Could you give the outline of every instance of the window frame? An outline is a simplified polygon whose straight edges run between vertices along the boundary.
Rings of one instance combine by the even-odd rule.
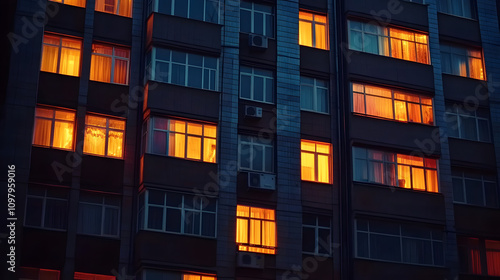
[[[301,110],[311,112],[329,115],[330,113],[330,96],[329,81],[325,80],[303,76],[301,74],[300,81],[300,91],[301,102],[303,97],[302,95],[303,93],[302,88],[303,86],[312,87],[313,105],[312,109],[302,107],[302,101],[300,107]],[[326,90],[326,100],[322,101],[326,104],[326,112],[319,109],[321,101],[319,97],[318,89],[322,89]],[[326,85],[326,87],[317,84],[320,82],[324,82]],[[313,83],[309,83],[304,79],[312,79]]]
[[[405,29],[400,27],[390,26],[385,27],[364,21],[352,19],[348,19],[348,43],[349,49],[356,51],[389,57],[401,60],[423,64],[431,65],[430,49],[429,42],[429,34],[424,32]],[[393,56],[393,39],[396,40],[414,43],[415,60],[405,59],[404,57],[406,52],[404,52],[401,46],[401,58]],[[365,46],[365,41],[366,34],[373,36],[376,36],[377,42],[377,52],[372,52],[367,50],[367,46]],[[413,37],[413,41],[391,36],[391,32],[392,28],[395,31],[412,33]],[[426,56],[425,58],[426,62],[422,62],[418,61],[419,44],[421,46],[425,46],[426,50]],[[361,33],[361,46],[353,46],[353,37],[352,32]],[[417,34],[421,36],[425,36],[425,43],[418,42],[415,36]],[[366,31],[366,26],[372,26],[377,30],[376,33],[370,31]],[[353,23],[361,24],[361,30],[352,28]],[[384,51],[381,46],[387,43],[387,50]]]
[[[82,194],[78,203],[77,232],[78,234],[96,236],[108,237],[119,238],[120,236],[121,204],[118,197],[113,197],[98,195],[100,196],[88,194],[89,197],[100,198],[100,203],[86,201],[82,198]],[[101,216],[100,233],[98,234],[86,232],[81,231],[84,230],[80,226],[80,221],[81,215],[83,211],[82,210],[81,204],[91,205],[93,206],[97,206],[101,208]],[[116,228],[116,234],[106,234],[105,232],[106,210],[113,209],[117,211],[118,218]],[[116,200],[118,205],[109,204],[107,200]]]
[[[41,106],[37,106],[35,109],[35,114],[34,119],[35,117],[33,128],[32,145],[39,147],[45,147],[55,149],[59,149],[69,151],[73,151],[74,147],[75,140],[76,126],[75,124],[76,112],[72,110],[49,107]],[[72,135],[72,139],[71,148],[54,147],[54,140],[55,126],[56,122],[71,123],[73,131]],[[35,134],[37,123],[37,119],[50,120],[51,122],[51,129],[50,142],[49,146],[34,143],[35,139]],[[73,113],[73,121],[69,121],[61,119],[56,119],[56,111],[69,113]],[[37,116],[37,109],[51,110],[53,115],[50,119],[46,117],[41,116]]]
[[[247,135],[242,135],[241,133],[238,137],[238,170],[243,171],[263,173],[274,174],[275,172],[275,152],[274,141],[270,140],[263,140],[258,137]],[[253,154],[254,146],[258,146],[262,147],[263,154],[262,161],[263,170],[258,170],[253,168],[254,164],[253,165],[255,156]],[[248,168],[241,166],[242,160],[242,144],[250,145],[249,154],[249,161],[250,167]],[[271,170],[266,170],[266,148],[271,148]],[[242,140],[242,137],[247,138],[251,141]]]
[[[302,253],[305,254],[309,254],[328,257],[332,256],[332,245],[331,247],[332,239],[332,232],[331,228],[332,222],[330,217],[313,214],[303,213],[303,215],[308,215],[315,218],[315,225],[305,224],[303,220],[302,225],[302,238],[304,238],[304,228],[314,229],[315,233],[315,237],[314,242],[315,247],[314,252],[307,251],[306,252],[302,246]],[[320,229],[324,230],[328,230],[329,234],[330,240],[328,240],[329,244],[328,249],[327,247],[328,252],[327,254],[323,254],[319,252],[320,247],[321,245],[319,241],[319,231]],[[321,218],[327,218],[329,221],[329,226],[327,227],[323,226],[319,224],[319,219]]]
[[[256,34],[264,36],[268,38],[275,38],[275,8],[272,6],[266,4],[268,3],[258,3],[259,5],[271,7],[272,12],[270,13],[260,10],[256,10],[255,6],[256,2],[243,0],[240,2],[240,20],[242,19],[242,11],[250,12],[250,32],[243,31],[241,27],[241,20],[240,23],[240,32],[250,34]],[[262,23],[264,34],[258,33],[255,32],[255,14],[258,13],[263,14],[262,18],[263,22]],[[272,35],[267,34],[267,16],[272,16]],[[251,8],[241,7],[241,2],[245,2],[251,4]]]
[[[246,236],[247,242],[245,243],[236,241],[238,251],[253,252],[272,255],[276,254],[277,247],[277,229],[276,214],[276,210],[267,208],[255,207],[246,205],[238,204],[237,207],[248,207],[248,216],[240,216],[237,209],[236,214],[236,235],[238,239],[238,220],[244,220],[246,224],[247,229]],[[275,247],[262,245],[263,233],[263,222],[268,222],[274,225],[274,231],[275,235],[274,240]],[[252,228],[252,221],[258,221],[260,231],[259,235],[260,245],[250,243]],[[269,219],[254,217],[252,217],[252,209],[261,209],[273,212],[274,219]]]
[[[274,104],[276,93],[276,88],[274,74],[273,72],[269,70],[251,67],[244,66],[240,66],[239,85],[239,98],[242,99],[247,100],[269,104]],[[255,77],[262,78],[264,82],[263,87],[263,100],[255,99]],[[242,76],[246,76],[250,77],[250,98],[244,97],[242,95],[242,89],[243,85],[242,80]],[[267,76],[260,74],[255,74],[256,70],[261,71],[271,72],[272,75]],[[272,83],[272,92],[270,93],[267,92],[266,84],[270,82]],[[270,95],[271,102],[267,101]]]
[[[304,22],[310,23],[312,28],[311,33],[311,39],[312,45],[310,46],[300,44],[300,38],[299,41],[299,45],[302,46],[315,48],[325,50],[329,50],[330,45],[329,38],[329,19],[327,14],[324,14],[312,11],[301,9],[299,9],[299,27],[301,21]],[[324,26],[325,30],[325,48],[322,48],[317,46],[316,25],[320,25]],[[303,13],[308,14],[312,16],[312,20],[302,19],[300,17],[300,13]],[[326,17],[325,18],[325,23],[318,21],[316,21],[316,16]],[[299,39],[300,37],[300,27],[299,29]]]
[[[40,67],[41,72],[53,73],[61,75],[76,77],[80,77],[82,64],[82,39],[80,38],[66,36],[53,33],[49,33],[45,32],[42,41],[42,51]],[[73,75],[61,73],[61,53],[63,48],[73,50],[79,50],[79,58],[78,65],[79,63],[78,71],[77,75]],[[42,70],[42,65],[44,54],[44,50],[45,46],[57,47],[58,51],[56,71],[54,72]],[[76,42],[77,40],[80,45],[80,48],[66,47],[63,46],[63,40],[68,40]],[[58,38],[59,44],[57,45],[43,42],[46,37],[54,39]]]
[[[496,248],[488,247],[488,243],[497,243],[494,245],[500,246],[500,240],[491,239],[474,236],[457,236],[457,242],[459,254],[459,261],[462,274],[471,275],[496,276],[500,276],[500,270],[497,275],[493,274],[489,271],[488,262],[488,252],[496,252],[499,256],[499,266],[500,264],[500,247]],[[472,264],[476,261],[480,262],[476,268],[479,268],[479,271],[475,271],[474,264]],[[477,259],[473,260],[474,258],[471,253],[475,252]],[[465,264],[463,258],[466,254],[467,259]]]
[[[147,62],[146,63],[146,67],[149,65],[152,67],[151,71],[146,70],[146,73],[151,73],[150,79],[158,82],[193,88],[218,92],[220,87],[219,82],[219,75],[220,61],[219,57],[207,56],[194,53],[184,52],[177,51],[165,48],[159,48],[170,52],[168,61],[166,60],[158,59],[156,55],[158,47],[153,47],[151,51],[151,60],[149,64]],[[189,55],[197,55],[203,58],[201,69],[202,69],[202,74],[201,87],[189,86],[189,73],[188,71],[190,67],[200,68],[200,67],[196,65],[192,65],[188,64]],[[184,67],[184,83],[183,85],[172,82],[172,68],[173,64],[178,65]],[[157,77],[158,73],[163,75],[163,73],[157,72],[157,64],[159,63],[168,64],[168,74],[166,77]],[[185,59],[183,64],[179,62],[172,61],[172,56],[174,52],[179,53],[185,54]],[[212,58],[216,60],[216,69],[205,67],[205,60],[208,58]],[[213,88],[211,88],[211,78],[212,74],[215,78]],[[205,88],[205,79],[208,79],[208,88]],[[205,77],[205,72],[208,71],[208,78]]]
[[[91,64],[91,70],[92,68],[92,62],[94,56],[99,56],[109,58],[111,59],[111,66],[110,81],[93,80],[90,76],[89,80],[93,81],[102,82],[121,85],[129,85],[130,63],[130,50],[129,48],[117,46],[109,44],[101,43],[92,43]],[[126,67],[126,74],[125,83],[114,82],[115,72],[115,60],[119,60],[126,61],[127,66]],[[99,53],[94,52],[95,46],[98,46],[106,48],[112,48],[112,54],[110,55]],[[128,54],[128,57],[121,57],[116,55],[116,49],[126,50]]]
[[[86,6],[86,0],[81,0],[82,3],[83,1],[83,6],[73,4],[69,4],[65,3],[69,0],[48,0],[50,1],[66,5],[70,5],[72,6],[85,8]]]
[[[432,97],[410,93],[387,87],[375,86],[370,84],[357,82],[350,82],[351,102],[351,109],[353,114],[362,116],[382,119],[405,123],[413,123],[433,126],[435,125],[434,108],[434,102]],[[385,117],[367,113],[367,96],[377,99],[382,99],[391,100],[392,118]],[[366,92],[365,86],[373,87],[391,91],[391,98],[371,94]],[[419,106],[420,115],[420,122],[412,121],[410,119],[410,113],[409,104],[415,104]],[[401,102],[405,104],[405,108],[406,114],[405,113],[406,120],[401,120],[397,119],[396,102]],[[355,101],[355,94],[362,95],[364,103],[363,104],[364,113],[356,112]],[[430,107],[432,113],[431,117],[432,123],[424,123],[424,107]],[[394,97],[398,94],[407,97],[419,98],[419,103]],[[363,92],[355,91],[355,86],[363,86]],[[423,103],[422,99],[426,99],[430,100],[431,105]]]
[[[114,11],[113,12],[109,12],[105,10],[106,5],[110,6],[108,5],[110,4],[106,4],[106,0],[95,0],[95,11],[111,14],[115,15],[120,16],[131,18],[132,17],[133,7],[133,0],[129,0],[130,1],[130,6],[129,8],[130,12],[128,15],[124,15],[120,14],[120,6],[122,3],[122,1],[126,2],[127,0],[114,0],[112,1],[116,1],[113,6]],[[98,1],[103,1],[103,4],[104,10],[99,10],[97,9]]]
[[[450,43],[444,42],[440,42],[440,52],[442,64],[442,73],[445,74],[478,80],[486,81],[486,72],[484,58],[484,53],[482,48],[472,47]],[[470,61],[472,59],[481,59],[481,69],[478,70],[482,73],[483,78],[472,77],[472,67]],[[464,58],[466,75],[464,76],[460,74],[460,69],[454,68],[453,58],[457,57]],[[449,61],[450,71],[446,68],[446,64],[449,57]],[[480,53],[480,57],[470,54],[474,52]],[[458,69],[458,74],[456,73]]]
[[[490,113],[488,110],[480,108],[475,109],[477,110],[465,112],[460,106],[453,104],[446,104],[445,116],[447,123],[447,136],[450,138],[454,138],[486,143],[492,143],[492,135],[490,118],[478,116],[478,110],[485,114],[485,115]],[[474,119],[475,129],[476,135],[476,139],[472,139],[466,138],[462,135],[464,127],[462,124],[462,118],[470,118]],[[479,121],[486,121],[487,127],[488,140],[480,140],[480,128]],[[458,136],[452,135],[454,130],[449,130],[456,126],[456,131],[458,132]],[[448,120],[451,118],[456,118],[456,122]],[[452,125],[452,127],[449,126]]]
[[[471,205],[475,206],[499,209],[499,200],[498,193],[499,195],[498,185],[496,180],[491,180],[487,178],[489,177],[493,178],[495,176],[489,176],[481,173],[473,174],[478,178],[470,177],[471,172],[466,172],[462,171],[452,170],[452,174],[453,196],[453,202],[457,204]],[[466,180],[479,182],[481,183],[482,201],[481,205],[470,203],[467,198],[467,189]],[[487,198],[485,184],[488,183],[495,185],[495,205],[491,206],[487,205]],[[457,199],[455,194],[456,188],[460,188],[464,201],[460,201]],[[456,179],[461,181],[460,187],[455,185]]]
[[[28,227],[55,231],[66,232],[68,225],[68,216],[66,211],[65,216],[65,221],[64,228],[58,228],[46,226],[46,214],[47,202],[48,200],[61,201],[65,202],[66,204],[65,208],[69,209],[69,198],[67,193],[65,194],[57,195],[60,197],[56,197],[53,195],[49,195],[49,188],[28,188],[26,195],[26,201],[23,226]],[[29,198],[35,199],[42,200],[42,211],[38,214],[41,216],[40,221],[40,225],[33,225],[27,224],[28,219],[27,218],[28,212],[32,212],[27,209],[29,204],[28,201]],[[33,189],[39,192],[43,191],[44,193],[43,197],[38,194],[30,194],[30,190],[34,190]],[[64,196],[66,198],[59,198]],[[54,190],[57,192],[58,190]]]
[[[217,217],[218,211],[218,201],[216,197],[206,196],[200,198],[202,201],[197,209],[190,208],[186,207],[186,197],[197,197],[197,195],[163,190],[158,189],[146,188],[138,196],[139,201],[138,206],[138,230],[143,230],[150,231],[173,234],[192,236],[204,238],[215,239],[217,238],[217,231],[218,221]],[[169,209],[175,209],[180,211],[181,215],[180,219],[179,232],[167,230],[167,218],[168,220],[167,211]],[[186,218],[187,212],[197,212],[199,215],[199,234],[191,233],[187,233],[185,227],[185,222],[189,217]],[[149,221],[149,212],[151,206],[155,208],[162,208],[162,229],[150,228],[148,223]],[[203,213],[213,214],[215,222],[213,235],[203,235]],[[168,194],[182,195],[182,203],[178,207],[167,205],[167,198]],[[163,205],[155,204],[150,203],[149,195],[151,190],[157,192],[161,192],[163,195]],[[205,210],[204,203],[207,199],[209,203],[214,203],[215,207],[215,211]],[[142,203],[141,199],[145,199]]]
[[[126,129],[126,119],[119,118],[112,116],[100,115],[92,113],[87,113],[85,117],[84,145],[83,146],[83,154],[103,157],[110,158],[120,159],[124,159],[125,155],[125,151]],[[100,154],[87,152],[85,150],[86,137],[87,133],[87,127],[91,127],[99,129],[105,129],[105,139],[104,154]],[[109,135],[111,131],[118,132],[123,132],[123,137],[121,145],[121,157],[111,156],[113,155],[108,155],[109,139]],[[89,116],[101,118],[106,118],[106,127],[99,126],[87,124],[87,120]],[[110,128],[110,120],[119,121],[123,122],[124,129],[122,130],[117,129],[113,128]]]
[[[204,5],[203,6],[203,20],[202,21],[217,24],[221,23],[221,9],[220,0],[203,0]],[[170,13],[164,13],[159,11],[159,0],[147,0],[147,10],[149,16],[152,12],[156,12],[162,14],[186,18],[194,20],[200,20],[189,16],[191,9],[191,0],[180,0],[181,1],[189,1],[187,4],[187,12],[188,16],[186,17],[176,14],[175,13],[175,1],[180,1],[178,0],[170,0],[171,2]],[[207,16],[206,12],[207,2],[212,3],[217,2],[217,22],[207,20]]]
[[[462,11],[462,14],[454,13],[453,12],[453,8],[452,1],[456,1],[458,0],[438,0],[437,2],[437,6],[438,12],[458,17],[465,18],[471,20],[477,20],[478,17],[477,12],[477,2],[474,0],[470,0],[470,3],[469,1],[470,6],[470,17],[465,15],[466,7],[466,3],[464,2],[469,0],[459,0]],[[446,5],[446,10],[443,10],[443,5]],[[445,1],[446,3],[442,4],[444,3],[441,1]]]
[[[333,148],[331,143],[315,141],[310,140],[306,139],[301,139],[301,169],[302,169],[303,159],[302,154],[305,153],[314,155],[314,180],[307,180],[302,177],[302,170],[301,172],[301,180],[304,181],[319,183],[324,184],[333,184]],[[318,155],[328,156],[328,182],[323,182],[319,181],[319,166]],[[314,144],[315,148],[314,152],[307,150],[302,149],[302,143],[307,143]],[[329,154],[318,152],[318,144],[323,145],[328,145],[329,149]]]

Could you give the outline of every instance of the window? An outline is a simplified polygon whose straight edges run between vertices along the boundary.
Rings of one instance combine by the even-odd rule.
[[[82,193],[80,197],[78,217],[78,233],[103,236],[109,236],[118,237],[119,233],[120,202],[118,198],[112,197],[95,196]]]
[[[74,280],[114,280],[117,278],[114,276],[102,275],[85,273],[77,272],[75,272],[74,275]],[[123,277],[125,277],[124,275]]]
[[[43,269],[27,267],[20,267],[19,276],[18,274],[20,280],[59,280],[60,278],[60,271],[56,270],[47,269]]]
[[[355,225],[356,239],[355,245],[356,257],[362,258],[404,263],[437,266],[444,266],[443,235],[442,231],[429,229],[424,227],[409,225],[402,225],[379,221],[357,220]]]
[[[240,71],[240,98],[256,101],[270,103],[274,102],[274,76],[272,71],[260,69],[241,66]]]
[[[307,214],[303,214],[302,241],[302,247],[304,253],[311,253],[317,255],[331,255],[331,244],[330,221],[329,217]]]
[[[348,20],[349,32],[349,45],[350,49],[380,55],[426,64],[430,64],[428,41],[428,35],[422,33],[414,32],[392,27],[383,27],[374,24]]]
[[[441,46],[441,50],[442,72],[443,73],[483,80],[485,80],[485,75],[483,66],[482,51],[481,49],[468,48],[464,47],[451,45],[444,43]]]
[[[152,11],[164,14],[177,16],[187,18],[210,22],[214,23],[218,23],[220,15],[219,14],[219,0],[148,0],[148,15]]]
[[[273,173],[274,169],[274,148],[270,140],[250,136],[240,135],[239,140],[239,170],[246,170],[259,171],[264,172]]]
[[[68,202],[67,193],[53,187],[45,189],[33,188],[28,188],[26,204],[25,221],[25,226],[41,227],[41,228],[61,230],[66,230],[67,224]]]
[[[386,152],[357,147],[353,147],[354,167],[354,181],[376,183],[392,186],[397,186],[401,188],[432,192],[438,192],[437,163],[436,159],[423,158],[415,156]]]
[[[469,237],[462,237],[458,236],[458,243],[459,257],[461,272],[463,273],[481,275],[500,276],[500,241],[492,240],[487,240]]]
[[[444,13],[467,18],[476,19],[476,4],[474,0],[438,0],[438,11]]]
[[[495,176],[489,176],[481,173],[463,172],[460,170],[456,169],[452,170],[453,192],[454,202],[458,203],[462,203],[480,206],[493,207],[498,208],[498,199],[497,186]]]
[[[108,45],[98,44],[93,44],[92,49],[92,54],[90,76],[90,80],[110,83],[123,84],[128,85],[129,62],[130,52],[128,49]]]
[[[43,40],[43,45],[41,65],[41,71],[73,76],[79,76],[81,53],[81,40],[67,37],[45,34]]]
[[[269,254],[275,254],[276,250],[276,233],[275,210],[239,205],[237,205],[237,225],[236,242],[238,245],[238,251],[245,251]]]
[[[274,10],[272,6],[252,2],[244,1],[240,1],[240,30],[241,32],[257,34],[272,38],[274,37]]]
[[[193,274],[184,274],[183,276],[183,280],[215,280],[218,279],[214,276],[195,275]]]
[[[489,142],[491,141],[490,136],[489,111],[479,108],[474,111],[467,111],[461,106],[451,104],[447,104],[445,115],[446,119],[448,136],[458,138],[476,141]]]
[[[305,46],[328,50],[328,25],[326,16],[300,10],[299,13],[299,44]]]
[[[83,153],[90,154],[118,158],[123,158],[123,153],[125,125],[125,121],[106,117],[102,117],[94,115],[86,115]]]
[[[421,4],[426,4],[426,0],[405,0],[403,1],[410,2]]]
[[[147,190],[139,195],[139,225],[140,229],[199,236],[206,237],[216,237],[216,210],[217,208],[216,199],[203,196],[204,197],[156,190]]]
[[[86,3],[86,0],[49,0],[51,1],[60,3],[70,5],[81,7],[85,7]]]
[[[300,85],[300,99],[301,109],[311,111],[323,113],[329,113],[329,97],[328,82],[323,80],[301,76]]]
[[[41,146],[71,150],[73,149],[74,126],[75,114],[74,112],[62,110],[37,107],[35,111],[35,120],[33,138],[33,144]]]
[[[132,9],[132,4],[133,0],[96,0],[95,5],[95,10],[101,12],[109,13],[127,17],[131,17]]]
[[[149,141],[147,151],[154,154],[164,155],[193,160],[216,163],[217,137],[217,127],[213,125],[169,119],[157,117],[152,117],[146,126],[149,126],[150,135],[148,141]]]
[[[307,181],[312,181],[322,183],[331,183],[332,163],[332,157],[331,144],[327,143],[310,141],[306,140],[301,140],[301,179]]]
[[[404,122],[412,122],[433,125],[433,105],[432,98],[410,94],[397,90],[364,84],[356,83],[351,83],[353,98],[353,112],[359,114]]]
[[[159,48],[153,48],[152,53],[152,61],[151,66],[154,68],[149,72],[153,73],[151,79],[156,81],[191,87],[216,91],[218,90],[218,58],[182,52]]]

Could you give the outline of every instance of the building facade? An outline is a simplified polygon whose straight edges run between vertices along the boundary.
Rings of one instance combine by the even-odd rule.
[[[500,171],[500,37],[497,2],[492,0],[362,0],[340,1],[316,0],[80,0],[36,1],[16,0],[5,9],[10,52],[2,69],[7,72],[2,105],[2,163],[8,174],[0,179],[6,187],[2,197],[8,208],[2,219],[15,226],[4,228],[0,246],[7,257],[2,279],[184,279],[440,279],[500,279],[500,219],[498,182]]]

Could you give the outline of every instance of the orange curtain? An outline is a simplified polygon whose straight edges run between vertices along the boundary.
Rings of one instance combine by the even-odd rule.
[[[124,133],[122,132],[114,131],[110,130],[108,136],[108,148],[107,155],[110,156],[120,158],[123,156],[123,139]]]
[[[50,147],[50,142],[52,125],[52,121],[46,119],[36,118],[35,121],[35,127],[33,139],[33,144],[38,145]]]
[[[317,177],[318,175],[317,181],[319,182],[326,183],[330,183],[330,159],[329,155],[325,155],[319,154],[317,155],[318,159],[318,163],[317,164],[318,168],[318,172]]]
[[[83,148],[84,153],[103,155],[105,154],[106,130],[106,129],[102,128],[92,127],[88,126],[85,131],[84,142],[84,150]]]
[[[328,40],[326,25],[327,27],[327,20],[326,16],[318,15],[313,15],[314,17],[314,34],[315,47],[320,49],[324,49],[324,50],[328,49],[328,43],[327,38]]]
[[[127,78],[128,70],[128,61],[115,58],[114,73],[114,83],[123,84],[128,84]]]
[[[112,61],[111,57],[107,57],[95,54],[92,54],[91,62],[90,79],[91,80],[103,82],[110,82],[111,80],[111,65]]]
[[[63,38],[62,41],[61,56],[60,58],[59,73],[72,76],[79,76],[80,64],[80,54],[81,42],[77,40]]]
[[[408,118],[410,122],[422,123],[421,117],[420,104],[411,103],[407,103],[408,107]]]
[[[301,179],[303,180],[314,181],[315,179],[314,172],[315,168],[315,164],[314,153],[302,152],[301,155]]]
[[[60,38],[44,35],[43,44],[42,56],[41,67],[41,71],[57,73],[57,68],[59,52]]]
[[[95,10],[97,11],[104,12],[108,12],[105,9],[105,1],[107,0],[96,0],[95,3]]]
[[[395,119],[399,121],[408,121],[407,117],[407,113],[406,102],[397,100],[395,100],[394,103]]]
[[[313,45],[312,36],[312,23],[310,22],[299,20],[299,45],[307,46],[312,47]],[[304,12],[299,12],[302,13]]]
[[[132,5],[132,0],[116,0],[114,1],[119,1],[118,14],[119,15],[127,17],[131,17]]]
[[[356,113],[365,114],[365,105],[364,94],[357,93],[353,93],[353,111]]]
[[[72,149],[73,145],[73,129],[74,125],[73,122],[67,122],[55,121],[54,127],[53,146],[54,147],[65,149]]]
[[[86,1],[84,0],[64,0],[64,4],[76,6],[81,7],[85,7],[86,3]],[[56,2],[60,2],[62,1],[58,1]]]

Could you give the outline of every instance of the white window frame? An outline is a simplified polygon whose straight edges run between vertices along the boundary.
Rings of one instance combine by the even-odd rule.
[[[216,59],[216,69],[205,67],[205,60],[208,56],[199,55],[203,57],[203,66],[201,67],[188,64],[188,58],[191,53],[179,52],[180,53],[184,53],[186,58],[185,59],[184,64],[177,62],[172,62],[172,54],[173,50],[164,48],[162,48],[170,52],[169,60],[161,60],[156,58],[156,52],[157,48],[153,47],[152,51],[151,62],[151,79],[157,81],[176,85],[180,85],[172,83],[172,64],[181,65],[185,67],[184,80],[184,85],[179,86],[191,87],[187,84],[189,83],[188,79],[189,77],[188,70],[190,67],[201,68],[202,70],[202,80],[200,89],[215,91],[219,91],[219,58],[215,57],[210,57]],[[157,79],[156,66],[157,63],[163,63],[168,64],[168,77],[164,80]],[[211,85],[210,81],[212,76],[216,79],[214,81],[215,85]],[[205,79],[208,79],[208,88],[204,88],[205,83]],[[210,72],[208,72],[209,77],[205,77],[206,70]],[[194,88],[200,88],[198,87],[193,87]]]
[[[457,127],[456,131],[458,132],[458,136],[452,136],[449,130],[451,128],[447,126],[448,132],[448,137],[452,138],[456,138],[474,141],[482,142],[491,143],[492,139],[491,126],[489,118],[479,117],[476,110],[482,110],[479,108],[473,111],[469,111],[469,113],[460,113],[463,111],[460,106],[456,106],[449,104],[446,107],[445,116],[448,121],[448,125],[456,126]],[[476,139],[469,139],[462,135],[462,122],[461,117],[473,118],[475,123],[476,135]],[[488,140],[480,140],[479,120],[486,121],[488,128]],[[452,115],[457,121],[455,122],[449,121]],[[486,110],[484,113],[486,114]]]
[[[274,173],[274,163],[275,159],[274,154],[274,146],[272,140],[261,140],[257,137],[245,135],[238,135],[238,166],[239,170],[250,171],[265,173]],[[254,169],[254,158],[253,151],[255,146],[259,146],[262,147],[263,153],[262,161],[263,170]],[[242,153],[242,149],[241,147],[243,143],[250,146],[249,152],[249,156],[250,168],[242,167],[241,164],[241,159],[243,155]],[[272,153],[271,157],[272,161],[270,170],[265,170],[267,169],[265,164],[266,154],[266,148],[271,148],[271,153]],[[242,137],[248,137],[250,141],[243,140]],[[268,141],[270,143],[264,143]]]
[[[120,83],[115,83],[114,81],[115,69],[115,61],[116,59],[126,61],[127,65],[126,70],[127,75],[126,76],[126,81],[123,85],[127,85],[129,84],[130,62],[130,49],[121,47],[119,47],[107,44],[98,43],[94,43],[92,46],[97,45],[108,48],[112,48],[112,55],[110,55],[99,53],[95,53],[93,49],[92,52],[91,56],[99,56],[111,58],[111,69],[110,82],[108,83],[117,84],[122,84]],[[115,52],[116,48],[122,49],[128,51],[129,57],[127,57],[129,58],[117,56]]]
[[[328,81],[304,76],[301,76],[300,83],[300,87],[305,86],[312,87],[313,89],[313,109],[303,108],[301,102],[301,110],[325,114],[329,114],[330,110],[330,102],[329,104],[330,97],[329,99],[330,92],[328,86],[326,87],[319,85],[320,82],[324,82],[328,85]],[[320,105],[323,101],[319,100],[318,93],[318,89],[322,89],[326,90],[327,93],[326,98],[324,101],[326,104],[326,112],[320,111],[319,109]],[[313,80],[312,84],[305,81],[304,78]],[[302,97],[302,91],[301,93],[301,99]]]
[[[313,252],[306,251],[302,251],[303,254],[310,254],[329,257],[332,253],[331,238],[332,233],[331,228],[331,219],[328,217],[324,216],[324,217],[329,219],[330,226],[328,227],[323,226],[319,225],[319,221],[320,215],[309,214],[307,215],[314,216],[315,220],[315,226],[302,223],[302,231],[306,228],[314,229],[315,233],[315,238],[314,242],[315,246],[315,251]],[[330,243],[328,248],[328,252],[327,254],[323,254],[319,253],[319,249],[321,245],[322,246],[319,242],[319,231],[320,229],[327,230],[329,231],[329,235],[330,239],[328,242]]]
[[[399,235],[393,234],[376,232],[370,231],[370,220],[362,219],[362,220],[367,222],[368,230],[362,230],[358,229],[358,219],[356,219],[354,225],[354,230],[355,234],[354,243],[355,258],[362,259],[366,259],[392,263],[403,263],[415,265],[441,267],[445,267],[444,253],[443,249],[442,256],[443,255],[442,265],[436,264],[435,256],[434,251],[434,242],[440,242],[443,248],[444,249],[444,244],[443,239],[434,238],[433,232],[437,230],[428,229],[430,232],[430,239],[421,237],[407,236],[403,235],[402,230],[402,224],[397,224],[399,231]],[[399,239],[400,245],[400,261],[387,260],[374,258],[371,257],[371,235],[377,235],[382,236],[395,237]],[[432,260],[432,264],[420,263],[405,262],[404,260],[403,239],[408,239],[426,241],[430,242]],[[368,238],[368,257],[360,256],[358,254],[358,233],[363,233],[367,234]],[[423,227],[420,228],[424,229]]]
[[[488,180],[487,178],[493,176],[486,176],[483,174],[477,174],[478,177],[482,177],[480,179],[478,178],[467,177],[467,172],[459,171],[455,173],[460,173],[460,177],[452,171],[452,179],[456,179],[461,180],[460,188],[464,197],[464,201],[456,200],[456,197],[454,193],[453,199],[454,203],[460,204],[464,204],[477,206],[488,207],[498,208],[499,201],[498,194],[498,183],[494,180]],[[482,194],[483,194],[482,203],[481,205],[473,204],[468,202],[465,181],[466,180],[481,182]],[[486,206],[486,194],[485,183],[493,183],[496,187],[496,206]]]
[[[240,3],[240,19],[242,18],[241,15],[241,11],[246,11],[250,12],[250,20],[251,18],[250,26],[251,28],[250,33],[258,34],[269,38],[273,38],[275,37],[274,32],[275,34],[275,24],[274,7],[270,6],[272,10],[272,14],[261,10],[257,10],[255,6],[255,3],[253,2],[242,0]],[[263,28],[264,34],[256,33],[255,30],[255,13],[259,13],[263,15]],[[272,18],[273,34],[267,34],[267,16],[271,16]],[[245,8],[241,6],[241,2],[246,2],[252,5],[251,9]],[[259,3],[260,5],[269,6],[269,5]],[[240,32],[246,32],[241,30],[241,26],[240,28]]]
[[[221,9],[220,0],[203,0],[203,21],[218,24],[221,22]],[[207,20],[207,16],[206,11],[207,2],[212,3],[217,2],[217,22],[212,22],[214,21]],[[191,6],[191,0],[171,0],[171,12],[169,15],[175,16],[179,16],[180,17],[179,15],[175,14],[175,1],[188,1],[187,8],[188,8],[187,13],[188,14],[187,18],[197,20],[199,20],[191,17],[190,18]],[[148,0],[147,4],[148,14],[151,13],[151,8],[155,12],[160,13],[159,10],[159,1],[162,1],[160,0]]]
[[[65,198],[59,198],[51,196],[48,195],[48,191],[47,189],[43,189],[44,195],[43,197],[39,195],[35,194],[30,194],[29,191],[29,187],[28,190],[26,197],[26,203],[24,217],[24,226],[27,227],[45,229],[57,231],[67,231],[68,223],[68,221],[66,220],[65,224],[66,228],[63,229],[59,228],[55,228],[49,227],[45,225],[45,213],[48,199],[49,200],[65,201],[67,209],[69,206],[68,202],[69,202],[68,198],[64,199]],[[27,210],[28,206],[28,198],[42,199],[42,213],[40,213],[41,217],[40,226],[36,225],[30,225],[26,223],[27,221],[26,217],[28,212]],[[66,213],[66,218],[67,220],[68,218],[67,214]]]
[[[103,196],[99,196],[101,202],[99,203],[85,201],[80,198],[79,204],[78,225],[78,234],[91,235],[95,236],[116,237],[120,237],[120,227],[121,209],[119,199],[115,198],[118,202],[118,205],[114,205],[107,202],[107,197]],[[91,205],[93,206],[97,206],[101,208],[101,218],[100,233],[98,234],[83,232],[79,225],[80,215],[82,211],[81,204]],[[106,212],[107,209],[112,209],[117,210],[118,215],[118,219],[117,230],[116,234],[105,234],[104,231]]]
[[[139,220],[139,230],[144,230],[167,233],[185,235],[202,237],[203,238],[210,238],[214,239],[217,238],[217,220],[218,204],[216,198],[206,196],[200,198],[201,202],[197,209],[186,208],[186,196],[191,197],[196,197],[196,194],[175,193],[182,196],[182,204],[177,207],[167,205],[167,198],[168,194],[173,192],[155,189],[154,191],[161,192],[164,196],[163,201],[164,199],[163,205],[153,204],[149,204],[149,196],[150,192],[147,188],[141,194],[144,200],[143,207],[139,208],[139,216],[144,215]],[[173,209],[180,210],[181,214],[180,225],[180,232],[171,231],[167,231],[166,227],[167,225],[167,209]],[[154,229],[148,227],[149,209],[150,205],[157,208],[162,208],[162,229]],[[186,219],[189,219],[187,212],[197,212],[199,215],[199,234],[190,233],[186,233],[185,224]],[[203,213],[209,213],[214,215],[215,219],[214,231],[213,236],[203,235]],[[208,198],[209,203],[215,203],[215,212],[204,209],[202,204],[206,202]],[[142,199],[140,195],[138,199]]]
[[[271,75],[267,75],[256,74],[256,69],[254,68],[252,67],[240,66],[240,88],[239,90],[241,99],[250,100],[270,104],[274,104],[275,96],[275,85],[274,76],[271,71],[263,69],[257,69],[259,71],[269,71]],[[263,89],[264,91],[262,95],[264,100],[259,100],[255,99],[255,79],[256,77],[264,79]],[[250,98],[242,97],[242,76],[246,76],[250,77]],[[270,93],[267,92],[266,84],[270,82],[272,83],[272,92]],[[271,95],[270,99],[273,100],[270,102],[266,101],[269,97]]]

